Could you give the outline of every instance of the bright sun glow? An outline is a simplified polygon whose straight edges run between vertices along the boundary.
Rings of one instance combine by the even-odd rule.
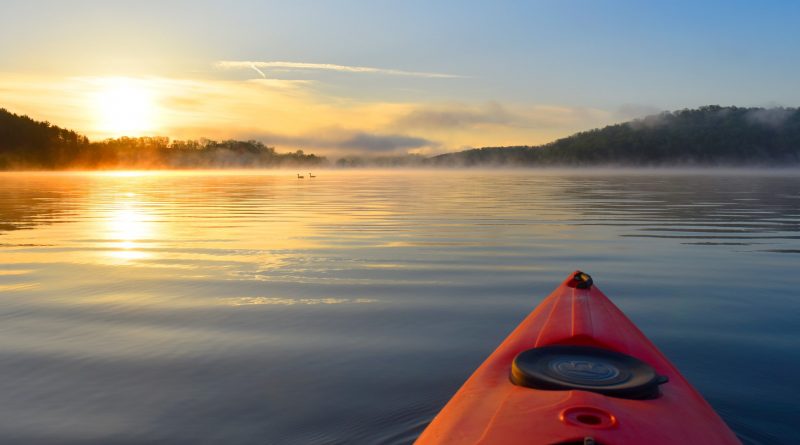
[[[105,134],[110,137],[131,136],[139,136],[152,133],[156,128],[156,109],[154,93],[143,80],[124,78],[109,78],[102,81],[94,99],[97,131]]]
[[[127,200],[120,203],[107,217],[105,231],[115,249],[109,253],[113,257],[126,260],[132,260],[146,258],[149,254],[142,249],[142,242],[153,236],[154,228],[151,216],[144,212],[139,203],[131,199],[136,196],[132,193],[126,195]]]

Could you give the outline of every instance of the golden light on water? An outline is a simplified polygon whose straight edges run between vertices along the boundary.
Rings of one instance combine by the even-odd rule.
[[[135,200],[122,201],[117,208],[113,210],[106,221],[106,229],[107,237],[111,239],[116,248],[111,251],[111,256],[119,259],[130,260],[141,259],[148,256],[147,252],[142,250],[141,242],[153,236],[154,224]]]
[[[223,304],[234,306],[265,305],[291,306],[296,305],[328,305],[351,304],[364,304],[377,303],[379,300],[367,298],[334,298],[330,297],[322,298],[291,298],[269,297],[241,297],[239,298],[229,298],[222,300]]]
[[[146,81],[121,77],[101,79],[98,90],[93,97],[92,105],[94,109],[96,130],[113,137],[128,136],[137,136],[154,133],[158,126],[158,109],[156,103],[156,95],[153,89],[149,88]]]
[[[121,171],[107,171],[99,172],[98,175],[103,176],[117,177],[121,178],[138,177],[150,175],[150,176],[158,174],[159,175],[164,175],[173,174],[173,172],[165,171],[154,172],[152,171],[130,170],[123,170]]]

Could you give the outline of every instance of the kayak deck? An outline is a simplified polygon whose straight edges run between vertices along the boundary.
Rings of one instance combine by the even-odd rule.
[[[627,444],[670,445],[683,444],[740,444],[739,440],[710,406],[666,358],[616,306],[593,284],[589,276],[577,271],[540,304],[501,344],[465,383],[417,440],[416,445],[451,444],[573,444],[594,443],[604,445]],[[638,394],[632,398],[602,394],[604,382],[600,381],[595,390],[589,385],[580,389],[538,389],[511,382],[512,367],[517,367],[527,351],[539,352],[550,346],[581,347],[577,351],[605,350],[612,354],[629,356],[655,371],[656,376],[649,394]],[[623,380],[615,366],[600,362],[583,362],[583,358],[573,355],[540,368],[546,377],[561,372],[577,378]]]

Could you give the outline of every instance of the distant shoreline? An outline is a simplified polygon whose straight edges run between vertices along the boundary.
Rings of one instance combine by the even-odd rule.
[[[292,152],[280,152],[258,140],[171,140],[166,137],[125,137],[94,142],[75,132],[0,109],[0,171],[29,170],[110,170],[280,169],[301,170],[326,168],[341,169],[382,168],[443,169],[462,168],[557,168],[783,168],[800,167],[800,108],[755,108],[723,107],[714,105],[653,115],[645,118],[578,133],[544,145],[534,146],[487,147],[429,156],[410,154],[371,156],[344,156],[335,161],[299,150]]]
[[[482,166],[460,167],[440,167],[434,166],[412,167],[327,167],[312,169],[315,178],[306,177],[301,179],[320,179],[326,174],[355,173],[359,172],[388,174],[397,173],[468,173],[473,172],[524,173],[559,174],[569,173],[584,174],[643,174],[652,173],[685,175],[714,173],[715,174],[800,174],[800,165],[790,166],[699,166],[689,167],[667,166],[559,166],[538,167],[534,166]],[[307,175],[308,171],[288,168],[252,168],[160,169],[130,169],[118,168],[116,169],[30,169],[0,170],[0,175],[45,174],[115,176],[128,176],[168,174],[186,175],[201,174],[237,175],[266,174],[287,175],[296,180],[296,174]]]

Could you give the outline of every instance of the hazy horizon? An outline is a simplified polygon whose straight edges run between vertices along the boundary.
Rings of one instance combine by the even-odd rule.
[[[175,138],[256,139],[286,152],[299,148],[326,156],[348,148],[352,154],[444,153],[477,146],[536,145],[582,131],[658,112],[710,104],[748,106],[797,105],[800,101],[792,74],[800,69],[800,58],[792,45],[800,36],[795,23],[800,6],[792,2],[770,2],[757,7],[726,2],[672,2],[656,5],[625,1],[572,2],[546,1],[523,3],[436,2],[368,3],[350,1],[315,3],[238,1],[148,3],[146,7],[116,2],[7,1],[0,4],[0,38],[13,44],[0,47],[0,106],[72,129],[93,138],[159,135]]]

